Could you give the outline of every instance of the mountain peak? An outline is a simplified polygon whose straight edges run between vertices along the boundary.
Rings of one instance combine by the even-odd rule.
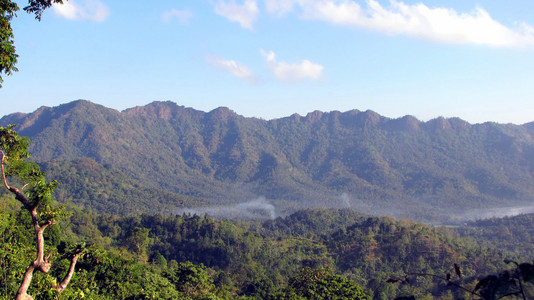
[[[137,116],[142,117],[153,120],[158,119],[162,119],[167,121],[173,119],[176,114],[178,110],[182,110],[186,108],[183,106],[179,106],[175,103],[171,101],[156,101],[143,106],[138,106],[124,110],[123,113],[130,116]]]
[[[463,131],[468,130],[471,126],[469,123],[459,118],[446,118],[441,116],[431,120],[423,124],[428,128],[432,130],[439,131],[448,131],[446,130]]]
[[[318,110],[314,110],[316,111],[311,112],[306,115],[305,120],[310,123],[314,123],[315,122],[320,121],[323,115],[323,112]]]
[[[236,113],[227,107],[219,107],[207,113],[212,120],[222,121],[223,122],[227,122],[230,118],[234,118],[238,116]]]
[[[532,200],[534,171],[532,156],[534,152],[534,123],[522,126],[492,124],[472,125],[457,118],[439,118],[422,123],[412,116],[390,119],[373,111],[323,112],[317,110],[302,117],[297,114],[268,122],[259,122],[255,119],[242,117],[226,107],[220,107],[207,113],[178,105],[172,102],[157,102],[119,112],[84,100],[79,100],[53,108],[43,107],[31,114],[15,114],[0,120],[0,124],[6,125],[6,120],[23,125],[24,129],[20,133],[32,139],[32,156],[36,161],[67,160],[88,157],[99,163],[107,163],[148,184],[161,186],[171,191],[214,199],[244,199],[256,194],[275,199],[322,201],[340,193],[350,193],[356,199],[369,200],[369,209],[380,209],[391,204],[388,199],[407,199],[418,205],[413,209],[426,209],[427,204],[440,213],[452,206],[461,209],[486,201],[488,205]],[[405,209],[402,203],[398,209]]]
[[[416,132],[420,130],[420,121],[416,118],[415,117],[410,115],[407,115],[397,119],[393,119],[386,123],[386,128],[393,130],[403,131],[410,132]]]

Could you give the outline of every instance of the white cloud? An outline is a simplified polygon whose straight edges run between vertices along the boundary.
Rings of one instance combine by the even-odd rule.
[[[87,20],[99,22],[105,21],[109,15],[109,11],[107,7],[103,3],[98,0],[82,0],[80,5],[78,2],[80,1],[71,0],[64,2],[64,4],[54,4],[53,9],[56,14],[65,18],[69,20]]]
[[[238,78],[246,81],[252,84],[256,82],[256,78],[252,71],[246,66],[236,61],[223,58],[218,56],[211,55],[207,57],[207,61],[212,65],[218,68],[229,72],[233,75]]]
[[[183,24],[187,24],[192,17],[192,13],[188,10],[184,10],[172,9],[169,11],[167,11],[162,14],[162,21],[166,23],[169,23],[174,18],[178,19],[179,22]]]
[[[259,11],[256,0],[245,0],[243,4],[241,5],[235,3],[235,0],[231,0],[230,2],[226,2],[223,0],[219,0],[215,6],[215,12],[231,21],[239,23],[242,27],[253,31],[253,25],[259,13]]]
[[[276,54],[272,51],[267,52],[261,49],[261,54],[265,57],[267,64],[268,68],[272,71],[276,78],[281,81],[295,81],[307,78],[318,80],[322,75],[324,68],[322,65],[316,64],[308,60],[304,60],[299,63],[290,63],[280,62],[276,60]]]
[[[498,47],[534,47],[534,32],[533,27],[527,24],[522,24],[516,28],[510,28],[493,19],[487,11],[479,7],[468,13],[461,13],[449,8],[431,8],[422,3],[412,4],[406,4],[397,0],[390,0],[390,5],[385,7],[376,0],[366,0],[364,6],[353,0],[288,0],[282,5],[279,0],[268,0],[267,11],[274,14],[282,12],[286,13],[294,7],[299,7],[304,19],[322,20],[328,22],[341,25],[359,27],[392,35],[403,35],[435,42],[459,44],[474,44]]]
[[[268,13],[279,15],[283,15],[290,12],[292,10],[293,10],[294,5],[293,1],[287,0],[266,0],[265,5],[265,7]]]

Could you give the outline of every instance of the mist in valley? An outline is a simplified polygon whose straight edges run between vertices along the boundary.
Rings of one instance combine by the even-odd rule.
[[[298,201],[279,200],[267,199],[262,195],[254,199],[233,204],[226,204],[195,207],[183,207],[175,208],[171,213],[179,215],[185,214],[202,216],[207,215],[215,219],[248,220],[258,221],[271,220],[289,215],[301,209],[350,209],[360,213],[375,216],[389,216],[399,219],[410,219],[433,225],[452,224],[459,224],[470,221],[493,218],[509,217],[524,214],[534,213],[534,205],[527,204],[485,208],[467,209],[459,211],[447,210],[435,207],[421,205],[418,212],[403,209],[397,206],[385,205],[371,201],[357,198],[345,192],[337,196],[333,194],[330,198],[320,199],[309,199]]]
[[[458,220],[463,221],[481,220],[482,219],[496,218],[511,217],[523,214],[527,214],[534,213],[534,206],[512,206],[508,207],[502,207],[488,208],[476,209],[468,210],[455,216]]]
[[[174,213],[179,215],[184,214],[197,215],[202,216],[206,215],[218,219],[232,219],[255,220],[272,220],[276,218],[277,214],[274,205],[263,197],[258,197],[258,198],[248,201],[235,204],[219,205],[199,207],[189,208],[177,208]]]

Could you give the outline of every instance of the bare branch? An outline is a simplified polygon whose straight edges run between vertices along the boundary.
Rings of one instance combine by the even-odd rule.
[[[56,290],[61,294],[63,290],[67,287],[74,273],[77,261],[81,255],[81,253],[79,252],[72,256],[70,266],[68,271],[66,275],[62,281],[57,285]]]
[[[56,223],[52,220],[49,220],[47,221],[43,224],[41,224],[39,225],[42,230],[44,231],[45,228],[51,225],[53,225]]]
[[[0,152],[2,154],[1,163],[0,162],[1,167],[2,177],[4,185],[8,191],[9,189],[10,191],[10,187],[7,182],[4,169],[4,164],[5,154],[1,149]]]

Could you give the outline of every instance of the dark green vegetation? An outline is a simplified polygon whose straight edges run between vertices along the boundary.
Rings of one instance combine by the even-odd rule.
[[[453,266],[456,262],[462,270],[463,278],[454,281],[472,289],[484,275],[495,274],[509,267],[502,261],[515,255],[481,246],[472,239],[459,239],[452,229],[433,227],[410,221],[397,221],[391,218],[369,217],[350,210],[325,210],[319,209],[300,211],[287,217],[264,222],[218,221],[208,217],[186,215],[180,216],[144,215],[125,217],[107,216],[74,209],[71,216],[64,220],[48,239],[52,253],[60,251],[63,240],[92,242],[91,251],[78,264],[77,272],[61,299],[76,299],[82,294],[89,299],[174,299],[187,296],[196,299],[310,299],[312,294],[318,299],[353,299],[354,294],[366,299],[365,293],[375,299],[392,299],[398,296],[414,295],[419,299],[470,299],[467,292],[431,277],[411,277],[411,283],[387,283],[388,278],[402,278],[409,273],[444,274],[454,272]],[[27,234],[19,213],[6,207],[3,230],[4,236],[3,264],[8,266],[6,276],[0,276],[0,287],[4,290],[6,277],[8,294],[14,279],[20,276],[18,269],[26,264],[25,258],[15,253],[30,251],[31,239]],[[51,284],[46,276],[39,276],[31,291],[46,300],[47,287]]]
[[[477,242],[509,251],[513,251],[519,255],[534,261],[534,214],[524,214],[513,217],[497,218],[493,218],[469,222],[466,227],[457,228],[462,236],[467,236],[475,238]]]
[[[239,116],[227,108],[219,108],[208,113],[178,106],[170,102],[158,102],[120,112],[85,101],[77,101],[54,108],[43,107],[30,114],[13,114],[0,119],[0,125],[19,124],[18,131],[32,139],[32,155],[45,169],[63,182],[57,189],[60,202],[70,198],[77,204],[89,207],[98,212],[116,212],[125,197],[129,199],[124,214],[141,212],[174,211],[176,207],[236,204],[263,196],[283,215],[304,207],[349,207],[375,215],[386,214],[426,221],[448,222],[454,214],[482,208],[521,206],[534,197],[534,123],[519,126],[490,123],[471,125],[459,119],[440,118],[423,123],[409,116],[398,119],[385,118],[371,111],[313,112],[304,117],[298,115],[269,121]],[[151,194],[150,200],[154,205],[147,206],[147,197]]]
[[[123,172],[113,168],[109,165],[102,165],[89,158],[82,158],[71,161],[53,161],[42,164],[42,168],[51,178],[55,178],[63,186],[56,195],[59,202],[72,203],[81,207],[85,206],[95,211],[118,215],[125,215],[138,214],[143,212],[158,213],[166,213],[169,207],[180,206],[185,203],[197,205],[207,205],[207,201],[164,191],[163,189],[151,188],[128,176]]]

